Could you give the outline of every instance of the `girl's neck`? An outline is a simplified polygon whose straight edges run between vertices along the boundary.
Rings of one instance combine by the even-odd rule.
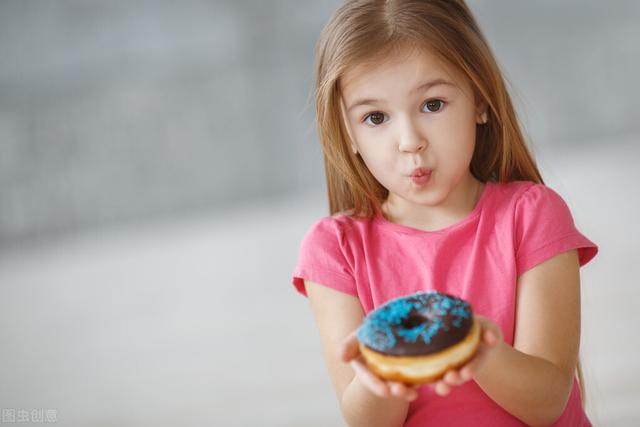
[[[434,231],[445,228],[465,218],[473,211],[481,196],[485,185],[469,174],[443,202],[436,206],[427,206],[414,203],[391,194],[382,205],[382,213],[387,220],[394,223],[425,231]]]

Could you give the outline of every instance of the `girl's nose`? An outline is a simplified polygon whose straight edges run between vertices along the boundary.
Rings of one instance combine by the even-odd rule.
[[[408,120],[403,126],[399,138],[399,150],[403,152],[408,152],[412,153],[424,150],[427,144],[426,140],[418,128]]]

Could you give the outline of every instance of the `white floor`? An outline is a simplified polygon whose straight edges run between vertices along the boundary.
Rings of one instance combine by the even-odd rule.
[[[31,415],[33,409],[51,410],[60,426],[217,426],[314,427],[343,425],[321,355],[318,335],[306,300],[294,292],[290,279],[300,239],[314,220],[324,215],[324,193],[313,194],[245,205],[231,210],[166,222],[151,222],[98,231],[0,252],[0,407],[6,416],[27,409],[32,425],[43,424]],[[628,138],[624,149],[611,150],[606,142],[579,155],[557,152],[537,155],[545,180],[568,201],[579,229],[600,246],[600,254],[582,270],[583,297],[582,358],[585,367],[589,413],[596,426],[640,426],[640,371],[634,351],[640,350],[637,330],[640,290],[634,272],[640,260],[635,244],[640,240],[638,221],[640,209],[637,162],[640,158],[640,138]]]

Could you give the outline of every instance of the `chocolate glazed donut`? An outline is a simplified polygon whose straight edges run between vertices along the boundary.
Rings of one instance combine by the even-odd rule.
[[[369,368],[382,378],[415,384],[434,381],[440,378],[447,370],[461,366],[474,355],[479,343],[480,327],[470,306],[466,301],[448,294],[429,291],[417,293],[389,301],[368,314],[356,334],[362,354]]]

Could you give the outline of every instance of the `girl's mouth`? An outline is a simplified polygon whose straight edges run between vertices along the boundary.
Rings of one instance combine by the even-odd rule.
[[[414,184],[421,185],[425,185],[429,180],[432,172],[426,169],[416,169],[410,176]]]

